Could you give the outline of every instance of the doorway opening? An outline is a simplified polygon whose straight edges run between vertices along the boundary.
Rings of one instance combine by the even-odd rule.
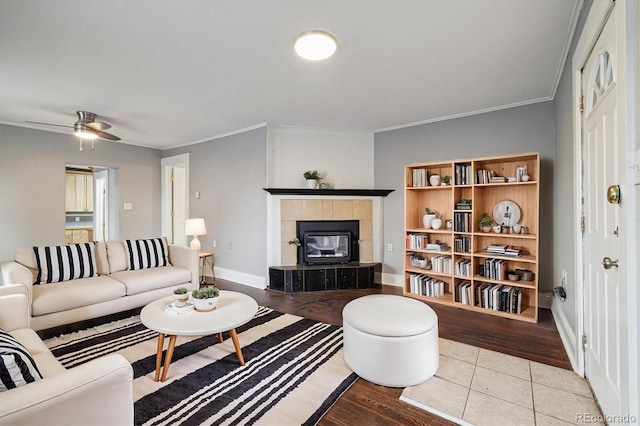
[[[185,233],[185,223],[188,213],[189,163],[189,154],[188,153],[161,159],[162,197],[162,231],[169,243],[183,246],[187,246],[187,236]]]
[[[71,244],[92,241],[104,241],[117,239],[118,220],[117,209],[117,169],[107,167],[72,164],[67,164],[65,168],[66,174],[65,205],[65,244]]]

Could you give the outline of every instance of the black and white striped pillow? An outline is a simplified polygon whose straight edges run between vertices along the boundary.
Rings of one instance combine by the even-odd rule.
[[[40,284],[65,281],[75,279],[93,277],[97,274],[94,250],[95,246],[95,242],[74,244],[61,246],[33,247],[35,255],[38,269],[38,273],[35,284]]]
[[[0,391],[6,391],[43,378],[37,367],[33,359],[25,347],[21,344],[12,336],[3,330],[0,330]]]
[[[127,259],[129,270],[143,269],[148,268],[160,267],[169,265],[167,244],[164,238],[153,238],[155,239],[133,240],[125,240],[124,243],[127,254]]]

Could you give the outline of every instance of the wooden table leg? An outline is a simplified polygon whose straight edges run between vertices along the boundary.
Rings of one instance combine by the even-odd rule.
[[[161,380],[163,383],[166,379],[166,378],[170,365],[174,350],[175,346],[176,339],[177,335],[171,335],[170,338],[166,356],[164,361],[164,365]]]
[[[159,333],[158,340],[157,348],[156,365],[156,369],[155,374],[154,381],[159,381],[160,375],[160,371],[162,364],[162,357],[164,342],[165,335],[163,333]]]
[[[239,362],[240,365],[244,367],[245,363],[241,350],[241,348],[235,328],[229,331],[231,337],[234,344],[234,345]]]
[[[222,333],[218,333],[218,337],[219,343],[223,343],[224,340],[223,337]]]

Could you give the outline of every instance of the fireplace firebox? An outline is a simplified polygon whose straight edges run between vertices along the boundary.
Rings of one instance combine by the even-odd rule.
[[[297,265],[332,264],[342,264],[359,261],[359,220],[332,220],[330,221],[296,221],[296,235],[300,244],[297,251]]]

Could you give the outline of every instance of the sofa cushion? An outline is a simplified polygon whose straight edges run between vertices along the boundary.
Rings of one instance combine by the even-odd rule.
[[[128,269],[133,270],[160,267],[169,265],[167,244],[164,238],[155,238],[151,239],[124,240],[125,249],[127,253]]]
[[[191,282],[191,274],[189,270],[172,266],[162,267],[129,271],[124,271],[111,274],[111,278],[121,281],[127,287],[127,295],[137,294],[156,289],[173,286],[183,285]]]
[[[43,378],[49,377],[66,371],[66,370],[55,357],[33,329],[26,328],[10,331],[10,334],[24,346],[28,350],[35,362]]]
[[[69,310],[102,302],[119,298],[126,295],[126,288],[122,283],[107,276],[96,276],[98,277],[87,278],[43,285],[33,287],[32,315],[36,316]]]
[[[94,252],[95,246],[93,242],[59,246],[33,247],[37,266],[39,272],[34,284],[45,283],[59,282],[82,278],[92,277],[97,275]]]
[[[122,241],[107,241],[106,243],[107,257],[109,265],[110,273],[120,272],[128,269],[127,256],[124,244]]]
[[[42,376],[28,350],[13,336],[3,330],[0,330],[0,391],[4,391],[18,387],[41,379]]]

